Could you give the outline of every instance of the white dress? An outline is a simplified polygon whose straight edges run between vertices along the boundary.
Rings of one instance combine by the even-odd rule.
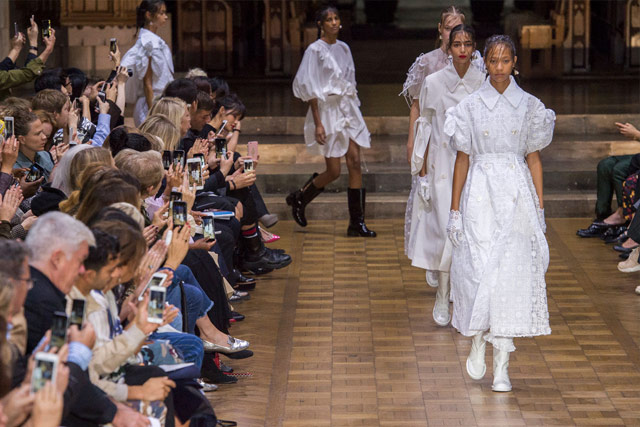
[[[350,49],[347,44],[339,40],[333,44],[329,44],[319,39],[307,47],[293,83],[293,92],[295,96],[305,102],[317,98],[320,118],[326,134],[326,145],[317,144],[315,140],[315,125],[312,114],[311,108],[309,108],[304,125],[304,134],[307,147],[312,152],[321,154],[325,157],[343,157],[347,152],[350,139],[363,148],[370,148],[370,134],[359,109],[360,103],[357,95],[354,64]]]
[[[147,116],[148,108],[144,94],[143,80],[151,63],[153,76],[152,83],[154,97],[161,95],[167,84],[174,80],[174,68],[171,50],[163,39],[151,31],[141,28],[135,44],[126,52],[121,61],[121,65],[133,70],[133,76],[128,79],[126,87],[127,102],[135,103],[134,114],[133,114],[135,125],[140,126]]]
[[[484,73],[475,67],[469,67],[464,77],[460,78],[452,63],[443,69],[426,77],[420,93],[420,116],[416,122],[414,146],[411,162],[411,174],[417,177],[424,163],[424,154],[428,146],[427,173],[424,179],[429,188],[430,198],[430,206],[425,206],[421,197],[414,197],[408,251],[413,266],[432,271],[450,272],[452,246],[446,232],[451,202],[452,183],[456,152],[450,145],[451,137],[444,134],[445,113],[448,108],[453,107],[480,87],[485,79]]]
[[[451,62],[448,55],[441,48],[437,48],[427,53],[424,53],[418,56],[408,71],[406,80],[401,93],[405,98],[410,108],[414,100],[419,98],[423,83],[426,77],[442,69]],[[405,214],[405,254],[411,259],[409,255],[409,245],[412,216],[412,212],[417,181],[417,177],[413,175],[410,191]],[[484,63],[481,55],[479,51],[475,51],[472,61],[472,66],[484,72]]]
[[[447,110],[444,132],[453,136],[454,149],[470,155],[470,164],[466,182],[462,192],[460,210],[462,217],[464,239],[459,247],[454,249],[451,273],[454,306],[452,324],[462,335],[471,336],[480,331],[490,330],[485,339],[493,343],[492,337],[515,337],[545,335],[550,334],[545,277],[549,261],[549,251],[539,214],[539,202],[525,156],[530,153],[541,150],[551,143],[555,121],[555,113],[544,106],[540,100],[522,90],[511,76],[511,82],[502,95],[486,80],[478,91],[466,98],[458,106]]]

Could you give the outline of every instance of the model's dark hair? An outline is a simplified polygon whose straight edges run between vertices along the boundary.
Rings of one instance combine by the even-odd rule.
[[[56,90],[61,91],[63,86],[65,86],[67,76],[64,72],[62,68],[56,68],[52,69],[43,71],[34,82],[34,90],[36,93],[46,89],[52,89]]]
[[[88,79],[85,73],[81,70],[77,68],[68,68],[63,71],[67,74],[69,79],[72,89],[70,96],[72,101],[82,96],[85,89],[88,83]]]
[[[197,99],[197,103],[198,107],[197,110],[201,110],[212,111],[216,108],[216,103],[207,92],[202,91],[198,91]]]
[[[209,97],[209,95],[212,91],[211,85],[209,81],[209,78],[202,76],[198,76],[190,78],[196,85],[199,91],[201,91],[205,92]]]
[[[28,110],[20,109],[16,109],[13,114],[14,114],[14,133],[16,137],[21,136],[26,136],[30,132],[32,124],[38,119],[36,114]]]
[[[220,107],[224,107],[227,114],[232,114],[239,117],[239,121],[243,119],[246,111],[246,107],[235,93],[231,93],[224,97],[219,99],[215,100],[217,108],[216,110],[212,112],[213,115],[217,114],[220,108]]]
[[[136,27],[138,30],[144,26],[146,22],[146,12],[150,12],[152,16],[158,13],[162,5],[166,2],[163,0],[143,0],[140,4],[136,9]]]
[[[322,24],[327,17],[330,12],[335,13],[339,18],[339,13],[337,8],[332,5],[326,5],[318,10],[316,14],[316,24],[318,28],[317,38],[319,39],[322,34]]]
[[[446,19],[451,16],[459,16],[463,24],[464,24],[466,17],[464,12],[459,8],[453,5],[442,10],[440,16],[440,20],[439,25],[440,23],[441,28],[444,27]],[[442,44],[442,39],[440,35],[436,40],[436,48],[440,48]]]
[[[166,87],[162,96],[163,97],[174,97],[182,99],[186,103],[190,106],[196,99],[198,91],[198,86],[192,80],[184,78],[180,78],[172,81]]]
[[[464,24],[459,24],[452,29],[450,33],[449,42],[447,46],[450,50],[456,35],[461,34],[469,34],[470,38],[475,47],[476,41],[476,37],[474,28],[472,26]]]
[[[510,52],[512,60],[517,54],[515,44],[511,38],[507,35],[493,35],[487,39],[485,43],[484,55],[485,61],[489,61],[489,56],[494,50],[500,46],[506,47]],[[515,65],[512,70],[512,74],[514,77],[518,75]],[[488,67],[487,69],[487,75],[488,73]]]
[[[224,97],[230,92],[228,83],[223,79],[219,77],[208,78],[211,87],[211,91],[214,96],[214,99],[216,99]]]
[[[96,228],[91,229],[97,244],[89,247],[89,252],[87,257],[84,261],[84,265],[86,269],[98,272],[101,269],[108,263],[116,259],[119,253],[119,243],[116,237]]]

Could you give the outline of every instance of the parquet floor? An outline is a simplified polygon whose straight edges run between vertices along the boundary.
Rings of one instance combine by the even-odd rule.
[[[379,238],[366,240],[345,237],[346,221],[315,221],[303,230],[290,221],[278,223],[274,231],[283,237],[275,246],[286,248],[295,261],[287,268],[262,277],[251,299],[235,307],[248,318],[232,327],[232,334],[251,341],[255,357],[239,361],[222,358],[238,371],[254,374],[209,395],[220,418],[236,420],[239,426],[403,426],[640,425],[640,298],[633,293],[640,276],[616,271],[617,255],[599,239],[578,239],[574,230],[589,223],[583,219],[549,219],[547,236],[551,246],[551,261],[547,279],[552,336],[516,340],[517,351],[512,355],[509,370],[514,389],[510,394],[491,392],[492,368],[490,345],[487,351],[488,372],[483,380],[476,382],[467,377],[464,366],[470,343],[450,327],[437,327],[430,316],[436,291],[425,284],[423,271],[411,267],[403,252],[403,224],[401,220],[379,220],[369,222]]]

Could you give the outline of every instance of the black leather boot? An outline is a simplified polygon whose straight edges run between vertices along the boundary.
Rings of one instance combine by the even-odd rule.
[[[350,223],[346,234],[351,237],[377,237],[375,231],[369,230],[364,221],[366,193],[365,188],[357,189],[348,188],[348,204],[350,219]]]
[[[319,175],[315,172],[310,179],[306,182],[302,188],[289,194],[286,199],[287,204],[292,207],[292,215],[294,219],[300,226],[304,227],[307,225],[307,221],[305,217],[305,207],[317,196],[324,191],[324,188],[318,188],[313,185],[313,179]]]

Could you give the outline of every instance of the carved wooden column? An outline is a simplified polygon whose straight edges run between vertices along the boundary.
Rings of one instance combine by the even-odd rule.
[[[625,44],[626,48],[625,63],[625,67],[629,69],[636,69],[640,67],[640,0],[628,0],[626,5],[625,28]]]
[[[285,0],[264,0],[265,10],[265,32],[266,56],[266,64],[265,75],[291,75],[290,43],[287,39],[287,29],[288,23],[287,6]]]
[[[221,73],[231,73],[232,69],[233,36],[232,31],[232,12],[231,8],[227,2],[223,0],[209,0],[204,2],[203,21],[204,62],[205,69]]]
[[[568,33],[564,43],[564,58],[565,72],[588,72],[590,69],[590,58],[589,54],[590,44],[590,28],[591,24],[590,13],[590,0],[569,0],[567,10],[567,21]]]

